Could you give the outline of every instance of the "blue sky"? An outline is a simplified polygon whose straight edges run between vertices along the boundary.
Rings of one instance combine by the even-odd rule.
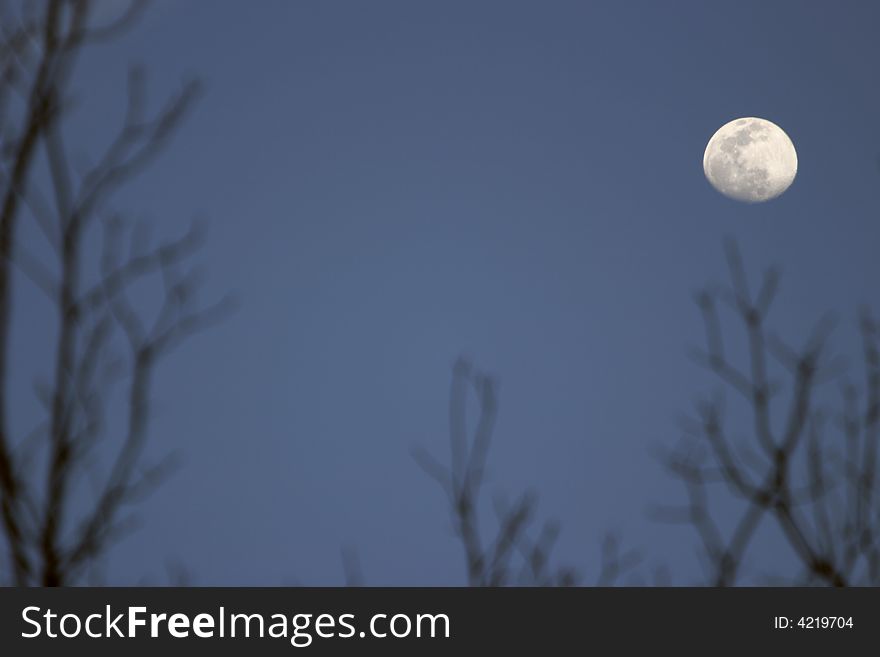
[[[128,62],[144,64],[155,102],[191,75],[203,79],[206,93],[167,153],[113,202],[155,223],[157,234],[178,235],[193,215],[206,216],[212,228],[203,258],[209,295],[232,290],[242,302],[238,314],[179,350],[159,372],[153,450],[180,449],[185,467],[142,507],[141,528],[120,543],[106,569],[113,582],[162,577],[168,560],[186,564],[203,584],[342,583],[341,546],[356,547],[368,584],[458,584],[465,574],[440,493],[409,456],[414,444],[444,455],[450,365],[462,353],[500,380],[500,411],[489,490],[513,494],[529,486],[540,494],[541,511],[563,524],[558,560],[595,574],[600,537],[611,528],[682,582],[695,577],[695,537],[688,529],[660,525],[644,517],[650,502],[681,500],[681,492],[651,456],[651,447],[675,442],[677,414],[688,409],[709,381],[684,353],[702,334],[692,291],[725,276],[722,239],[736,237],[754,276],[771,264],[783,268],[783,288],[772,318],[796,342],[826,309],[840,313],[837,347],[855,353],[857,307],[877,303],[880,184],[880,90],[876,83],[878,7],[864,2],[306,2],[159,2],[125,41],[91,50],[79,63],[73,144],[88,154],[106,140],[120,110]],[[763,116],[785,129],[798,149],[799,173],[788,193],[766,204],[746,205],[719,196],[702,177],[702,149],[717,127],[738,116]],[[21,337],[21,368],[38,353],[39,330]],[[36,324],[46,311],[28,300]]]

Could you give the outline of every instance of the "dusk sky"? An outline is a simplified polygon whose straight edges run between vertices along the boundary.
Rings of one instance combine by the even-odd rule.
[[[178,449],[184,464],[140,509],[140,526],[114,549],[105,573],[111,583],[163,580],[168,562],[186,566],[200,585],[343,584],[341,548],[356,549],[367,585],[463,585],[464,567],[442,494],[410,455],[417,445],[444,459],[447,454],[447,401],[452,363],[462,354],[499,379],[500,402],[487,493],[512,495],[531,487],[540,497],[540,514],[563,526],[555,560],[576,567],[589,582],[598,570],[599,541],[609,529],[646,556],[646,571],[665,563],[675,583],[699,578],[694,531],[647,518],[651,504],[682,501],[682,489],[661,467],[651,450],[678,440],[677,416],[716,385],[686,354],[703,337],[693,291],[726,278],[723,239],[736,238],[751,277],[776,264],[784,275],[771,320],[795,344],[827,310],[839,314],[833,345],[843,354],[858,355],[857,311],[865,303],[879,310],[875,281],[880,280],[880,86],[877,82],[879,5],[865,2],[621,2],[195,1],[153,5],[137,28],[120,42],[91,49],[78,61],[70,142],[75,151],[96,154],[120,119],[128,64],[145,66],[153,108],[190,76],[202,79],[205,93],[165,154],[112,203],[154,224],[156,237],[180,235],[195,215],[211,227],[202,255],[206,299],[233,292],[240,304],[234,315],[181,347],[158,370],[150,457]],[[709,185],[702,171],[703,150],[717,128],[738,116],[762,116],[783,128],[797,148],[799,170],[792,186],[778,199],[751,205],[727,199]],[[39,296],[21,294],[29,310],[13,356],[20,382],[28,383],[44,371],[38,346],[51,330],[49,308]],[[38,407],[28,384],[13,393],[16,427],[24,431]],[[38,241],[38,232],[25,228],[19,238]]]

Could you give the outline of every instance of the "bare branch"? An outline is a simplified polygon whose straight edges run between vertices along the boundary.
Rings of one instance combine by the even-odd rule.
[[[853,387],[845,387],[843,411],[829,415],[820,409],[816,386],[839,378],[843,371],[842,359],[826,357],[834,319],[821,318],[802,349],[796,349],[764,327],[777,290],[779,275],[773,268],[766,272],[755,297],[751,296],[743,262],[735,242],[724,244],[732,283],[730,289],[696,296],[706,331],[706,350],[697,354],[697,362],[711,371],[745,403],[752,428],[749,441],[735,450],[725,426],[720,400],[699,403],[697,409],[698,422],[688,421],[684,428],[689,440],[708,444],[713,465],[680,450],[664,457],[668,470],[684,484],[688,502],[684,507],[664,507],[654,511],[654,517],[667,522],[684,522],[693,526],[702,543],[711,582],[717,585],[737,584],[742,566],[762,519],[773,519],[799,562],[803,581],[840,586],[863,581],[876,584],[880,555],[877,551],[876,461],[880,358],[872,322],[862,319],[868,386],[867,412],[860,417]],[[748,351],[748,368],[740,368],[727,360],[723,347],[722,324],[715,301],[716,296],[729,306],[744,329]],[[719,482],[738,498],[744,507],[735,521],[724,526],[712,516],[709,490]],[[791,394],[785,399],[776,394],[782,388],[770,379],[771,358],[788,372]],[[843,456],[827,448],[824,435],[831,427],[843,431]],[[778,436],[773,429],[773,418],[783,421]],[[826,422],[826,417],[841,418],[837,423]]]
[[[486,467],[497,411],[496,384],[492,378],[475,370],[467,361],[460,359],[454,364],[450,394],[450,466],[446,467],[422,449],[414,450],[413,457],[426,474],[440,485],[448,500],[455,533],[461,542],[465,560],[468,583],[472,586],[501,586],[519,583],[524,578],[531,584],[571,584],[577,578],[570,570],[550,571],[547,566],[550,548],[559,530],[552,524],[545,525],[538,539],[533,542],[529,537],[529,529],[534,519],[536,502],[533,495],[525,492],[510,507],[499,499],[495,506],[497,529],[488,541],[483,535],[485,529],[479,513]],[[479,411],[475,429],[470,433],[465,413],[469,389],[476,399]]]

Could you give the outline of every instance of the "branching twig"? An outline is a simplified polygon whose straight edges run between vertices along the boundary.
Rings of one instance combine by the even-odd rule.
[[[129,76],[127,107],[122,125],[96,164],[82,175],[74,175],[69,161],[64,119],[68,109],[69,81],[80,50],[89,45],[123,33],[140,15],[147,3],[135,0],[111,24],[95,25],[90,1],[47,0],[44,14],[15,23],[4,18],[0,38],[0,132],[3,136],[0,169],[0,510],[14,583],[56,585],[76,582],[131,522],[124,510],[168,476],[173,458],[144,469],[141,460],[148,433],[151,384],[159,361],[185,339],[221,318],[229,308],[228,301],[202,307],[196,299],[197,280],[182,267],[196,254],[201,234],[195,228],[181,238],[124,256],[121,220],[107,223],[99,280],[86,280],[85,261],[100,250],[89,244],[89,227],[103,212],[115,193],[161,153],[198,94],[198,85],[190,82],[154,116],[146,116],[144,75],[136,69]],[[52,302],[59,322],[52,352],[55,366],[49,382],[40,389],[48,417],[21,446],[8,435],[7,391],[10,384],[7,357],[14,312],[10,299],[12,271],[25,273]],[[58,257],[54,267],[45,266],[16,241],[16,228],[28,210]],[[108,467],[91,505],[73,507],[71,501],[77,480],[101,462]],[[116,385],[127,384],[125,433],[114,441],[104,420]],[[134,284],[150,283],[162,293],[162,303],[153,317],[138,309],[141,301]],[[46,455],[45,476],[37,476],[26,467],[38,453]],[[42,186],[36,178],[35,164],[42,156],[49,177]],[[102,458],[93,459],[93,447],[102,443]],[[33,445],[42,440],[42,451]]]
[[[495,533],[487,540],[484,535],[485,529],[480,512],[488,457],[497,410],[496,384],[492,378],[475,370],[467,361],[460,359],[454,364],[450,395],[450,466],[445,466],[420,448],[413,453],[416,461],[428,475],[440,485],[447,497],[455,533],[461,542],[466,565],[468,583],[472,586],[501,586],[515,584],[548,585],[573,585],[577,575],[570,569],[553,570],[550,564],[550,553],[559,532],[555,524],[547,523],[540,529],[537,539],[532,540],[529,535],[535,520],[535,497],[528,493],[521,495],[511,506],[498,499],[495,506],[497,521]],[[479,412],[475,428],[471,434],[466,417],[469,393],[476,398]]]
[[[691,524],[700,537],[712,584],[723,586],[738,583],[743,562],[763,520],[773,520],[801,565],[797,580],[837,586],[880,583],[876,475],[878,406],[880,399],[878,336],[874,324],[866,312],[861,323],[868,380],[861,412],[852,386],[845,386],[844,405],[836,425],[827,421],[817,398],[817,386],[840,377],[840,361],[826,359],[827,346],[833,324],[827,317],[819,321],[802,349],[793,348],[767,330],[767,316],[780,280],[776,270],[767,271],[756,294],[751,294],[737,245],[728,241],[726,249],[732,287],[696,296],[706,330],[706,350],[695,352],[696,360],[745,401],[751,424],[751,442],[761,449],[762,458],[751,448],[736,450],[725,430],[721,399],[701,402],[688,425],[686,448],[668,453],[664,459],[671,473],[684,484],[689,503],[683,508],[662,509],[656,514],[661,520]],[[725,350],[717,302],[729,305],[745,329],[748,364],[743,369],[730,361]],[[723,526],[711,514],[709,490],[720,482],[742,502],[738,517]],[[771,360],[778,363],[788,375],[791,393],[787,400],[779,397],[780,385],[770,382]],[[834,427],[842,431],[844,447],[842,451],[826,438]],[[781,430],[774,431],[775,421],[781,421]],[[737,458],[737,450],[748,458]]]

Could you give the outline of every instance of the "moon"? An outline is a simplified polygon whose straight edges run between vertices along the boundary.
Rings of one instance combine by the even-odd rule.
[[[745,117],[728,122],[716,131],[707,144],[703,159],[703,167],[706,178],[715,189],[729,198],[750,203],[762,202],[778,197],[790,187],[797,173],[797,155],[792,141],[780,127],[770,121],[761,118]]]

